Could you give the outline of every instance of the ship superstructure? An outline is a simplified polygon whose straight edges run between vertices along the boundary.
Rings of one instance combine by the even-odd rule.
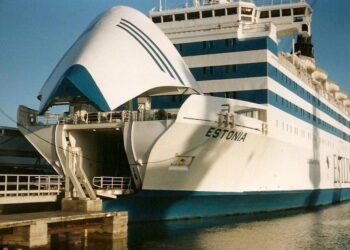
[[[304,1],[264,1],[265,6],[257,5],[252,1],[224,1],[205,1],[202,6],[199,1],[193,1],[193,6],[180,9],[150,12],[150,17],[164,32],[172,41],[186,62],[199,84],[203,92],[210,95],[241,100],[266,105],[268,108],[264,119],[267,123],[269,136],[302,148],[307,145],[308,149],[314,151],[313,156],[310,160],[310,165],[318,169],[323,163],[333,170],[334,183],[340,181],[344,183],[349,183],[350,165],[347,144],[350,140],[349,100],[347,94],[342,91],[337,83],[328,79],[327,73],[316,65],[313,53],[313,46],[311,42],[311,19],[312,11],[309,5]],[[278,52],[278,38],[296,33],[298,36],[291,53]],[[255,116],[252,112],[248,116]],[[305,163],[295,162],[300,165]]]
[[[66,178],[66,199],[95,200],[99,197],[118,198],[103,201],[104,210],[128,210],[131,220],[171,219],[265,211],[327,204],[350,198],[350,121],[347,96],[315,62],[311,40],[311,7],[304,1],[282,1],[278,4],[262,5],[249,1],[219,1],[193,1],[193,6],[178,9],[151,11],[149,19],[128,8],[113,8],[95,20],[60,61],[40,92],[39,97],[41,104],[38,111],[21,106],[18,112],[19,127],[29,140],[56,170]],[[277,51],[279,38],[291,34],[299,34],[291,53]],[[69,108],[62,116],[45,113],[52,106],[66,104]],[[42,122],[42,117],[55,119],[55,124],[47,125]],[[154,25],[161,29],[174,45]]]

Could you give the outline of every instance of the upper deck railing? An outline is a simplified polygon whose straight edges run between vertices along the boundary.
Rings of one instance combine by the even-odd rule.
[[[254,3],[257,7],[265,6],[280,5],[288,4],[303,3],[306,1],[304,0],[255,0]],[[240,2],[242,2],[242,0],[241,1],[237,0],[235,1]]]
[[[304,0],[231,0],[230,2],[226,2],[225,4],[234,3],[253,3],[256,7],[271,6],[277,5],[292,4],[302,3],[307,2]],[[176,6],[172,5],[166,5],[162,7],[156,7],[151,10],[151,12],[157,12],[173,10],[179,9],[190,8],[196,7],[191,4],[187,3],[192,1],[184,1],[184,3],[179,5],[178,3]],[[200,1],[200,6],[216,5],[220,5],[221,4],[214,1],[210,2],[211,1]]]
[[[100,112],[87,112],[83,114],[66,115],[52,114],[47,113],[42,116],[35,116],[31,124],[32,125],[38,125],[61,124],[90,124],[113,123],[135,121],[140,121],[163,120],[170,120],[176,118],[176,114],[167,113],[163,110],[151,110],[142,112],[136,111],[127,111],[122,111]]]

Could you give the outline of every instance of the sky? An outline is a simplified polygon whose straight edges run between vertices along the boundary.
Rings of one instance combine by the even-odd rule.
[[[36,96],[53,69],[63,55],[94,18],[102,12],[114,6],[123,5],[135,8],[146,14],[154,7],[159,7],[159,0],[36,0],[0,0],[0,108],[15,121],[18,105],[24,105],[36,109],[40,106]],[[350,0],[318,0],[314,6],[312,29],[317,65],[328,72],[329,78],[338,82],[343,90],[350,94]],[[8,126],[15,127],[16,124],[0,112],[0,126]],[[186,0],[167,0],[167,7],[178,7],[185,4]],[[286,42],[281,44],[281,48],[287,49],[292,46]]]

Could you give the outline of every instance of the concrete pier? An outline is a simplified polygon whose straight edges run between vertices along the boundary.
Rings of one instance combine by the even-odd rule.
[[[53,212],[30,213],[22,214],[4,215],[0,216],[0,245],[14,245],[28,247],[30,248],[46,246],[49,241],[49,237],[51,234],[88,229],[92,233],[94,237],[98,237],[112,239],[122,239],[127,237],[127,222],[128,224],[127,212],[113,212],[109,213],[101,212],[78,212],[57,211]]]
[[[83,212],[97,212],[102,211],[102,200],[100,199],[90,200],[86,199],[86,200],[77,199],[64,198],[61,202],[61,210],[64,211]]]

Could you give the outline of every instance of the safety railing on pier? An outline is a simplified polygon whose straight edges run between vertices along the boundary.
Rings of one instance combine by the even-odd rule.
[[[111,189],[126,190],[130,190],[131,188],[131,178],[127,177],[118,177],[104,176],[100,176],[98,177],[94,177],[93,180],[93,185],[95,188],[102,189]]]
[[[37,196],[54,195],[58,195],[61,191],[61,177],[57,175],[15,175],[7,174],[9,175],[0,174],[0,198],[18,196]]]

